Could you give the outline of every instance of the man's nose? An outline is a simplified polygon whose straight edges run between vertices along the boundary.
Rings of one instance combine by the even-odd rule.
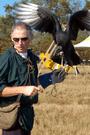
[[[22,42],[22,40],[20,38],[18,42],[20,45]]]

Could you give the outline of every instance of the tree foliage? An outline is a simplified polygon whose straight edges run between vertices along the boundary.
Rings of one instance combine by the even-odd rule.
[[[90,8],[90,1],[87,1],[87,4],[86,6],[89,10]]]
[[[10,37],[11,26],[13,25],[14,20],[12,16],[8,15],[4,16],[6,17],[0,17],[0,51],[3,51],[10,46],[11,42]]]

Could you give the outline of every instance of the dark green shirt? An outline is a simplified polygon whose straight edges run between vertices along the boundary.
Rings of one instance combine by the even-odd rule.
[[[0,91],[3,91],[4,88],[8,86],[20,86],[33,85],[37,85],[37,76],[38,72],[37,68],[37,64],[36,62],[38,59],[32,52],[31,50],[28,50],[28,58],[26,59],[22,58],[18,53],[17,54],[14,48],[11,48],[9,49],[4,53],[0,55]],[[10,102],[14,102],[16,100],[17,96],[14,96],[10,97],[0,97],[0,104],[6,104]],[[31,97],[25,96],[23,95],[21,99],[25,102],[26,101],[32,102],[30,103],[32,104],[34,100],[37,96]],[[28,66],[30,65],[31,62],[32,64],[32,66]]]

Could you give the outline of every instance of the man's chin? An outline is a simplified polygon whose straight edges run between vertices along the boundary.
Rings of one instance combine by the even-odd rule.
[[[17,49],[15,50],[19,53],[23,53],[28,51],[25,49],[19,48],[21,49]]]

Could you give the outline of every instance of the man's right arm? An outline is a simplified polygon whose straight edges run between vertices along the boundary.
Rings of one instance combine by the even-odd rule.
[[[3,97],[15,96],[16,95],[23,94],[27,96],[32,96],[36,94],[40,91],[42,90],[38,87],[34,86],[16,86],[14,87],[6,87],[0,92],[0,96]]]

